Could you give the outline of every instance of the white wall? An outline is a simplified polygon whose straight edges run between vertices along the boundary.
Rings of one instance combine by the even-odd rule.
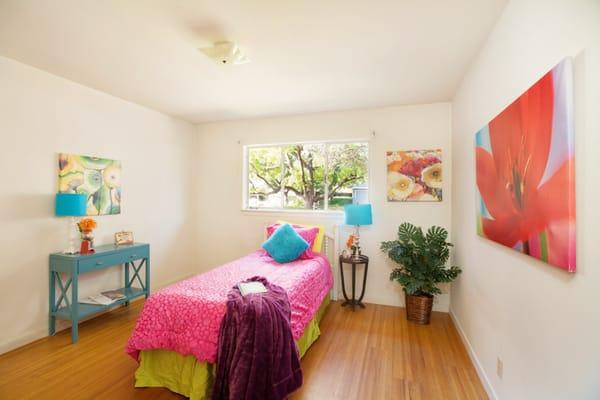
[[[116,230],[132,230],[137,241],[151,243],[152,287],[158,287],[194,273],[194,257],[192,213],[192,189],[194,128],[189,124],[96,91],[5,58],[0,57],[0,288],[0,318],[3,322],[0,338],[0,353],[47,335],[48,289],[48,254],[66,248],[66,220],[54,217],[54,194],[57,190],[57,152],[68,152],[101,156],[122,160],[123,170],[122,182],[123,186],[122,215],[98,217],[97,243],[110,243]],[[102,289],[122,286],[121,272],[112,270],[82,277],[80,295],[85,296]]]
[[[451,309],[498,398],[514,400],[557,399],[600,399],[600,314],[597,307],[600,302],[600,247],[598,243],[598,224],[600,220],[598,152],[600,145],[600,3],[596,0],[529,1],[523,0],[509,3],[484,47],[467,74],[453,102],[453,206],[452,211],[453,237],[456,242],[455,261],[463,266],[465,272],[453,286]],[[574,57],[577,188],[577,273],[572,275],[479,237],[475,230],[474,134],[478,130],[566,55]],[[503,380],[496,375],[496,357],[503,359],[504,369]]]
[[[323,217],[276,215],[266,213],[241,211],[242,201],[242,189],[243,145],[318,140],[353,139],[370,139],[370,199],[373,206],[373,226],[361,228],[361,241],[365,252],[371,259],[365,301],[373,303],[399,305],[403,303],[400,286],[388,279],[392,265],[379,250],[379,242],[394,239],[400,222],[408,221],[427,227],[434,224],[449,228],[451,196],[450,189],[450,105],[445,103],[308,115],[205,124],[198,126],[198,139],[195,153],[200,164],[197,173],[198,193],[200,207],[198,211],[202,268],[209,269],[259,248],[263,239],[262,232],[264,225],[283,217],[294,222],[320,222],[329,227],[343,223],[343,214]],[[387,203],[386,198],[386,165],[385,154],[386,150],[419,149],[442,148],[444,167],[444,201],[440,203]],[[447,311],[449,302],[447,293],[438,297],[434,308]],[[341,235],[344,242],[349,230]],[[370,134],[376,132],[375,138]]]

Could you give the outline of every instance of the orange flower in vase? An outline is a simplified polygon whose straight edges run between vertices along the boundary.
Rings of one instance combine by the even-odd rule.
[[[352,256],[356,256],[357,252],[359,249],[357,238],[354,234],[350,234],[348,238],[346,244],[348,248],[352,251]]]
[[[354,240],[354,236],[352,233],[348,238],[346,244],[348,249],[351,249],[353,245]]]
[[[82,249],[81,253],[83,254],[93,252],[93,242],[94,238],[93,231],[97,226],[97,224],[95,220],[91,218],[84,218],[77,224],[80,232],[81,232],[82,245]]]
[[[91,218],[83,218],[78,224],[78,225],[80,232],[90,232],[97,227],[97,224],[95,220]]]

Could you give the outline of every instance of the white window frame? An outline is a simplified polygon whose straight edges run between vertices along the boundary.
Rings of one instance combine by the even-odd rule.
[[[353,143],[363,143],[367,145],[367,190],[369,201],[371,198],[371,169],[372,147],[372,141],[365,138],[358,138],[354,139],[311,141],[284,142],[263,144],[251,144],[243,145],[243,154],[242,199],[242,211],[254,213],[279,213],[283,214],[287,213],[294,214],[329,214],[338,215],[343,214],[343,210],[332,210],[328,208],[328,201],[325,200],[324,209],[315,210],[286,208],[284,206],[284,196],[281,196],[281,206],[276,208],[274,207],[249,207],[249,163],[248,150],[255,148],[281,147],[281,173],[284,174],[284,168],[283,149],[285,146],[302,145],[326,145],[325,158],[325,172],[324,170],[325,180],[324,197],[327,198],[328,194],[328,184],[327,180],[328,172],[328,149],[330,145]]]

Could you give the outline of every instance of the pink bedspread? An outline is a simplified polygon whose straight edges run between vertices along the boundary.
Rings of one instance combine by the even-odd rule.
[[[184,355],[192,354],[200,361],[214,363],[216,359],[219,327],[226,310],[227,295],[230,289],[239,282],[257,275],[265,277],[271,282],[284,288],[287,292],[291,307],[291,318],[292,332],[295,340],[301,337],[305,328],[314,316],[323,300],[333,286],[333,278],[329,263],[326,258],[316,253],[314,259],[300,260],[285,264],[279,264],[259,250],[244,257],[207,272],[198,275],[157,291],[147,299],[125,351],[137,360],[141,350],[158,349],[172,350]]]

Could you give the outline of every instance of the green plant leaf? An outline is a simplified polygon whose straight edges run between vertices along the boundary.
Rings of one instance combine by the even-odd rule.
[[[390,274],[390,280],[399,282],[408,294],[425,294],[432,295],[442,293],[436,284],[453,281],[462,271],[458,266],[445,267],[450,255],[451,243],[447,242],[448,234],[447,230],[438,226],[431,226],[424,235],[422,228],[406,222],[399,226],[397,240],[382,242],[380,246],[381,251],[387,254],[397,265]]]

